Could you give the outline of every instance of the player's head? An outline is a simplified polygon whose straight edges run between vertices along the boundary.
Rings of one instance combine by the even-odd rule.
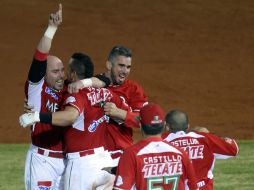
[[[111,81],[114,85],[120,85],[124,83],[124,82],[127,78],[130,72],[131,68],[132,55],[132,51],[128,48],[121,45],[120,45],[113,47],[113,48],[110,53],[109,53],[107,62],[106,63],[108,77],[110,77]]]
[[[93,75],[94,69],[94,65],[90,57],[87,55],[83,53],[74,53],[71,57],[70,61],[69,62],[68,73],[67,78],[69,82],[74,82],[74,81],[83,79],[92,77]]]
[[[185,113],[181,111],[177,110],[172,110],[167,114],[165,119],[166,121],[166,126],[173,132],[181,131],[185,131],[187,130],[189,126],[188,119],[188,115]]]
[[[162,133],[165,125],[165,116],[164,112],[160,106],[156,104],[148,104],[141,108],[140,113],[140,119],[142,132],[146,135],[152,136],[154,135],[158,135]]]
[[[64,66],[62,62],[59,58],[55,56],[49,55],[47,58],[47,66],[46,70],[45,79],[46,82],[52,89],[57,90],[61,90],[64,86],[64,80],[65,76],[64,71]]]

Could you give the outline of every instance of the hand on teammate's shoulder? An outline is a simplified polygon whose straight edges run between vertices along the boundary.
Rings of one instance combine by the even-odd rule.
[[[193,128],[192,131],[197,132],[210,133],[210,131],[205,127],[204,127],[197,126]]]

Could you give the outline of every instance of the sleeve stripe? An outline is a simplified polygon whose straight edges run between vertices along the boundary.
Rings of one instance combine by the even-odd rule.
[[[36,51],[34,55],[34,58],[39,61],[45,61],[47,59],[48,53],[46,53],[40,52],[37,48]]]
[[[81,112],[78,106],[72,103],[69,103],[64,105],[67,106],[69,105],[75,107],[78,111],[80,115],[81,113]]]
[[[237,156],[239,152],[239,148],[238,145],[234,139],[233,141],[237,149],[236,154]]]

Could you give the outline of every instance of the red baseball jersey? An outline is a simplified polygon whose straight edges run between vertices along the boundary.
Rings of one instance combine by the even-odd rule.
[[[91,88],[85,88],[79,91],[79,93],[67,94],[65,100],[64,106],[74,106],[78,110],[80,114],[78,118],[72,126],[66,129],[64,136],[65,152],[68,153],[91,149],[103,146],[107,149],[107,146],[105,146],[106,129],[109,121],[109,117],[104,114],[103,106],[105,102],[115,102],[116,106],[126,110],[128,110],[128,108],[118,96],[113,94],[109,89],[103,88]]]
[[[118,85],[116,86],[112,85],[107,88],[111,90],[111,91],[118,95],[123,101],[126,104],[131,108],[131,111],[127,112],[127,117],[124,124],[119,125],[115,123],[113,123],[107,128],[108,130],[109,136],[107,144],[109,144],[110,150],[124,149],[128,147],[133,144],[133,140],[132,138],[133,134],[131,126],[132,127],[139,127],[139,123],[136,119],[135,117],[140,114],[139,113],[140,109],[148,102],[148,99],[144,92],[143,88],[138,84],[135,82],[131,80],[126,80],[122,85]]]
[[[133,189],[141,190],[164,189],[183,190],[187,189],[196,190],[197,188],[195,173],[192,165],[186,153],[182,150],[166,142],[162,141],[162,139],[157,137],[151,137],[141,141],[125,150],[119,162],[114,188],[120,190],[128,190]]]
[[[180,147],[186,151],[192,161],[195,170],[197,175],[198,182],[198,186],[203,190],[213,190],[213,170],[215,162],[215,159],[226,159],[237,155],[239,150],[236,141],[232,139],[219,137],[211,133],[193,132],[185,133],[184,131],[180,131],[175,133],[170,133],[166,136],[164,140],[171,143],[176,146]]]
[[[28,100],[28,104],[34,106],[34,110],[38,112],[54,112],[58,111],[62,103],[64,94],[66,93],[66,88],[60,91],[57,91],[50,88],[45,81],[44,78],[46,71],[46,64],[47,54],[42,53],[37,50],[35,54],[33,62],[30,69],[28,80],[25,86],[25,93]],[[56,151],[62,151],[62,133],[63,131],[61,127],[54,126],[50,124],[36,123],[31,128],[31,134],[32,144],[33,144],[39,147]]]

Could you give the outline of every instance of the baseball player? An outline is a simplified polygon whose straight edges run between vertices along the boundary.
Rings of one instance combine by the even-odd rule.
[[[189,127],[188,118],[187,114],[181,111],[177,110],[173,110],[166,115],[166,124],[172,133],[164,134],[165,140],[171,143],[176,146],[180,147],[188,153],[189,157],[192,161],[198,180],[198,185],[201,190],[213,190],[213,171],[216,159],[225,159],[233,157],[237,155],[239,150],[238,146],[235,140],[228,138],[222,138],[210,133],[207,129],[203,128],[201,129],[206,131],[204,132],[187,132]]]
[[[113,101],[119,108],[128,110],[128,108],[119,97],[113,94],[109,89],[103,88],[90,88],[84,88],[76,94],[67,94],[63,106],[65,110],[52,113],[37,113],[39,112],[25,114],[21,116],[22,125],[25,127],[35,122],[48,123],[60,126],[72,126],[67,128],[64,134],[64,151],[67,157],[67,166],[64,179],[64,186],[66,190],[89,189],[112,189],[115,176],[101,169],[107,167],[113,167],[113,161],[108,151],[106,151],[105,140],[106,129],[109,121],[109,117],[105,115],[103,107],[105,102]],[[79,53],[75,53],[70,60],[68,71],[68,81],[74,81],[93,76],[93,64],[91,60],[87,55]]]
[[[196,179],[193,167],[186,153],[182,150],[162,140],[161,135],[164,128],[164,113],[160,106],[153,104],[149,104],[140,109],[141,132],[144,137],[144,139],[132,146],[126,149],[120,159],[115,182],[114,189],[118,190],[137,189],[141,190],[146,189],[167,189],[182,190],[187,189],[194,190],[198,189],[197,186]]]
[[[26,85],[25,92],[29,105],[33,105],[33,110],[40,112],[54,112],[58,110],[65,92],[64,85],[64,67],[62,62],[58,57],[48,55],[53,37],[58,27],[62,21],[62,8],[61,3],[57,12],[50,15],[50,17],[47,29],[40,41],[38,45],[30,68]],[[31,137],[32,143],[26,157],[25,172],[25,186],[26,190],[43,189],[61,189],[59,183],[65,167],[62,143],[62,129],[49,124],[36,123],[31,128]]]
[[[118,160],[122,150],[128,147],[134,143],[132,137],[133,133],[132,129],[139,128],[139,122],[135,119],[139,112],[140,108],[147,104],[148,99],[144,92],[143,88],[138,84],[131,80],[127,79],[131,69],[132,53],[130,49],[123,46],[119,45],[114,47],[109,54],[106,63],[106,72],[101,76],[105,76],[110,79],[111,83],[108,88],[113,92],[120,96],[123,100],[131,109],[130,111],[127,111],[120,109],[112,103],[105,103],[104,110],[106,114],[115,119],[110,122],[113,125],[109,125],[107,129],[108,133],[107,145],[109,146],[109,150],[113,152],[112,157],[116,159],[116,163]],[[83,83],[88,83],[85,81],[83,82],[79,81],[71,84],[69,90],[72,92],[76,92],[80,89],[84,87]],[[118,123],[113,122],[118,120]]]

